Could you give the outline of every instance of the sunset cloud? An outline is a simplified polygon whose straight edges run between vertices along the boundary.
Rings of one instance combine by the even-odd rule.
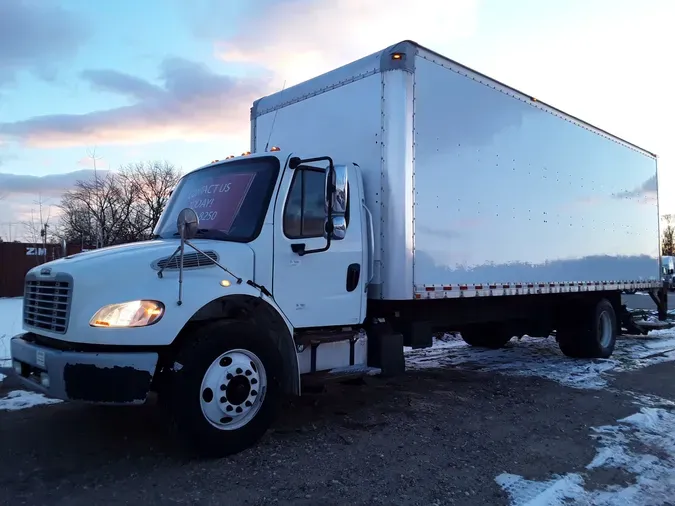
[[[302,81],[406,39],[411,39],[421,44],[434,47],[471,36],[477,27],[478,0],[420,0],[412,4],[404,0],[390,0],[386,3],[357,0],[336,0],[329,2],[318,0],[275,0],[265,2],[265,14],[262,18],[257,8],[239,22],[236,36],[216,42],[216,54],[225,61],[263,66],[286,80],[288,86]]]
[[[93,179],[94,175],[94,170],[84,169],[65,173],[41,176],[0,173],[0,187],[5,195],[9,196],[17,194],[55,196],[60,198],[64,191],[73,188],[76,182]],[[99,170],[97,175],[104,176],[108,173],[106,170]]]
[[[52,2],[36,0],[0,0],[0,86],[13,82],[20,71],[27,70],[44,79],[53,79],[57,73],[57,66],[60,61],[74,57],[81,46],[86,40],[89,32],[86,26],[76,15]]]
[[[40,176],[0,173],[0,237],[4,240],[29,240],[28,234],[25,222],[30,221],[39,210],[41,204],[44,213],[50,215],[52,224],[58,220],[59,210],[58,206],[64,192],[74,187],[77,181],[93,180],[94,174],[93,170],[84,169],[66,173]],[[99,170],[98,174],[103,177],[108,171]]]
[[[159,83],[152,83],[136,77],[112,70],[89,70],[82,72],[81,78],[94,88],[133,99],[131,105],[79,114],[67,114],[36,116],[22,121],[0,123],[0,140],[18,141],[33,147],[47,148],[113,144],[137,144],[170,139],[197,140],[226,135],[240,135],[247,123],[250,104],[269,90],[268,83],[264,78],[238,78],[215,73],[204,65],[182,58],[168,58],[161,63]]]

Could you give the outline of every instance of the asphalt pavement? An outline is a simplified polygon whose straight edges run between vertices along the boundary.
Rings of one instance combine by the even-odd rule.
[[[138,408],[109,408],[62,404],[0,413],[0,504],[17,505],[81,506],[119,504],[263,505],[268,504],[307,505],[519,505],[541,493],[557,493],[575,504],[598,504],[595,491],[628,490],[642,483],[642,468],[616,462],[589,468],[600,453],[594,427],[616,426],[618,420],[637,414],[648,398],[662,407],[675,400],[675,364],[668,360],[650,365],[638,355],[658,356],[630,340],[622,340],[616,361],[575,362],[560,355],[553,341],[514,342],[504,350],[478,353],[452,342],[447,349],[417,351],[417,365],[398,379],[369,378],[356,384],[326,386],[326,390],[288,402],[278,423],[257,446],[231,458],[207,461],[189,460],[165,433],[160,413],[151,405]],[[639,491],[648,502],[632,503],[628,494],[602,504],[673,504],[675,478],[659,468],[666,478],[657,476]],[[644,449],[671,463],[673,457],[664,445],[651,448]],[[16,387],[10,378],[0,388],[0,396]],[[621,449],[623,457],[643,448],[638,445]],[[615,362],[624,366],[607,370]]]
[[[623,294],[622,299],[623,303],[629,308],[634,309],[641,309],[656,310],[656,306],[654,302],[648,294],[644,293],[638,293],[634,294]],[[669,306],[672,305],[669,293]]]

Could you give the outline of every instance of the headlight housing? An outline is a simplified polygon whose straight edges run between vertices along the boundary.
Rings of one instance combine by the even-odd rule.
[[[162,302],[150,300],[138,300],[127,302],[107,305],[98,310],[90,320],[89,324],[94,327],[115,328],[144,327],[151,325],[159,321],[163,316],[165,307]]]

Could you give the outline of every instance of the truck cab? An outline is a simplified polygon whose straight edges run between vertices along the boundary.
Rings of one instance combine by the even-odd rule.
[[[363,179],[358,164],[335,164],[329,156],[306,158],[274,148],[267,152],[245,155],[211,163],[185,175],[176,187],[150,241],[110,247],[66,257],[31,269],[26,278],[24,309],[24,333],[11,339],[13,366],[19,376],[48,395],[65,400],[119,404],[143,404],[154,390],[183,430],[202,452],[231,452],[248,445],[267,429],[267,422],[249,423],[251,419],[271,420],[282,393],[299,394],[301,373],[366,368],[365,338],[357,333],[366,316],[367,288],[373,268],[368,246],[372,238],[372,226],[364,200]],[[329,336],[320,351],[315,336],[318,329]]]

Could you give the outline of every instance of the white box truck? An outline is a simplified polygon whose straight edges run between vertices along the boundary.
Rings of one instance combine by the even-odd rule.
[[[649,290],[664,312],[666,296],[661,279],[656,155],[407,40],[253,103],[250,152],[211,163],[185,175],[175,189],[151,241],[105,248],[60,259],[35,268],[26,275],[23,333],[11,339],[12,364],[19,377],[53,397],[74,401],[123,404],[144,403],[154,391],[185,440],[202,455],[226,455],[247,448],[262,436],[273,421],[283,394],[301,394],[301,375],[397,374],[404,371],[403,346],[429,347],[436,331],[459,331],[469,346],[501,348],[514,336],[555,336],[563,353],[576,358],[610,357],[619,329],[622,289]]]

